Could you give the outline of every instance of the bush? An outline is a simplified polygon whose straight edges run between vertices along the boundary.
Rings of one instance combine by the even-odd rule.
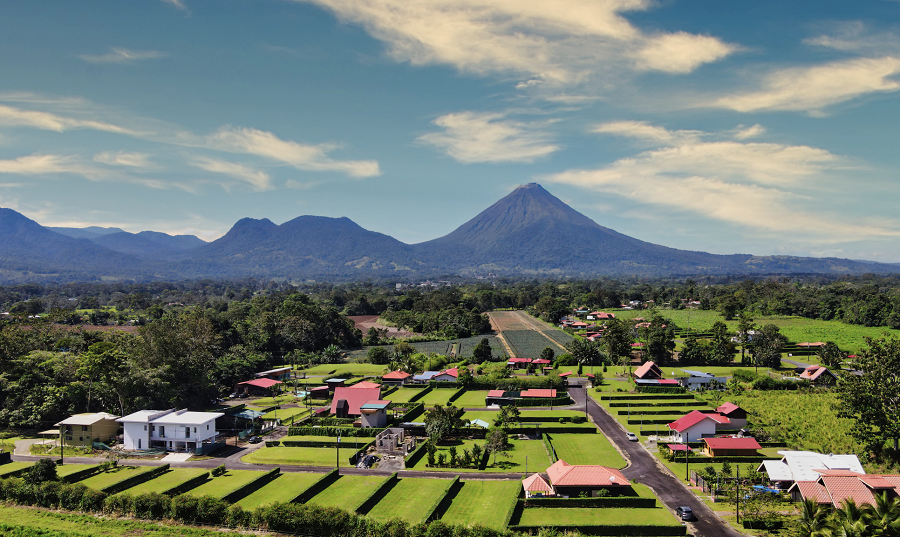
[[[759,377],[757,373],[748,369],[734,369],[731,371],[733,379],[737,379],[738,381],[747,383],[751,383]]]
[[[224,475],[227,471],[227,467],[223,464],[211,470],[212,477],[218,477]]]
[[[58,480],[56,464],[51,458],[42,458],[26,472],[24,476],[25,482],[32,484],[37,484],[49,481],[54,481]]]

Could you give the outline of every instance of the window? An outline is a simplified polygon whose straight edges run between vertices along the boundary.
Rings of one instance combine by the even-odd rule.
[[[193,429],[194,434],[195,433],[197,432],[197,428],[195,426]]]
[[[165,426],[160,426],[160,431],[159,436],[161,437],[165,437]]]
[[[209,430],[209,424],[206,425],[206,430]]]
[[[190,427],[186,427],[185,430],[185,436],[186,438],[190,438],[190,432],[191,434]]]
[[[88,430],[88,427],[86,425],[82,425],[82,429],[81,429],[83,432]]]
[[[144,425],[144,431],[147,431],[147,425]]]

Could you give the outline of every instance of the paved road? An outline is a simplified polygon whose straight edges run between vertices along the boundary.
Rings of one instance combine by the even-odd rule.
[[[689,524],[689,532],[696,536],[715,537],[727,536],[732,537],[743,537],[709,509],[691,490],[686,487],[682,480],[673,477],[665,467],[638,442],[629,442],[625,435],[626,431],[616,420],[591,398],[587,397],[587,411],[590,418],[615,445],[630,463],[622,472],[628,479],[645,484],[653,490],[667,508],[674,512],[675,506],[688,505],[697,516],[697,520]],[[585,401],[585,391],[583,387],[571,387],[568,394],[584,409]]]

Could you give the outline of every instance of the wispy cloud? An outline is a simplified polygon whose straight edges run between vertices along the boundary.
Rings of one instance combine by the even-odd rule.
[[[92,119],[81,119],[73,117],[68,117],[49,112],[33,110],[26,110],[15,107],[0,105],[0,126],[7,126],[18,127],[22,126],[58,132],[75,129],[89,129],[129,135],[137,135],[138,133],[129,129],[103,121]]]
[[[187,11],[188,9],[186,5],[181,1],[183,0],[162,0],[163,2],[174,6],[178,9],[180,10]]]
[[[816,205],[813,188],[826,175],[851,166],[846,159],[819,148],[768,143],[750,143],[738,141],[747,128],[719,134],[694,131],[673,131],[637,122],[619,122],[597,126],[595,132],[624,136],[646,142],[656,140],[659,147],[614,162],[602,168],[570,170],[547,177],[550,181],[569,184],[590,190],[610,193],[641,203],[654,205],[670,211],[692,213],[704,218],[730,223],[759,233],[766,232],[773,234],[791,232],[822,241],[845,241],[888,236],[900,236],[899,225],[872,225],[843,218],[833,218],[821,211],[804,211],[804,205]],[[757,134],[762,129],[751,127]]]
[[[108,181],[114,181],[127,182],[157,189],[179,188],[186,191],[193,192],[195,187],[187,184],[169,182],[156,179],[125,174],[119,171],[94,166],[80,157],[69,155],[39,154],[34,154],[13,159],[0,160],[0,174],[9,174],[31,176],[76,175],[95,182]]]
[[[149,159],[149,155],[144,153],[128,152],[102,152],[97,154],[92,158],[96,162],[116,166],[123,166],[147,169],[156,167]]]
[[[797,67],[778,70],[765,76],[760,89],[748,92],[739,92],[716,99],[711,103],[712,107],[729,109],[740,112],[749,112],[779,110],[784,111],[803,111],[819,113],[827,107],[873,93],[893,92],[900,89],[900,82],[892,78],[900,73],[900,57],[887,56],[880,58],[861,58],[838,61],[810,67]]]
[[[537,0],[297,0],[316,4],[330,10],[343,20],[362,25],[371,35],[387,44],[389,53],[394,59],[416,65],[440,64],[453,66],[461,71],[485,75],[510,75],[554,85],[577,83],[612,72],[652,70],[674,73],[690,72],[702,64],[718,60],[739,49],[715,37],[685,33],[645,33],[626,19],[622,13],[647,10],[655,4],[649,0],[560,0],[551,2]]]
[[[262,191],[271,190],[272,186],[270,178],[268,174],[262,171],[241,164],[205,157],[196,157],[189,163],[194,166],[203,170],[228,176],[250,184],[257,191]]]
[[[443,132],[426,134],[419,137],[419,141],[436,148],[460,162],[466,163],[487,162],[531,162],[559,150],[560,146],[550,143],[551,136],[541,130],[547,123],[528,123],[512,120],[499,113],[482,113],[466,111],[442,116],[432,122],[436,125],[443,128]]]
[[[804,43],[811,46],[827,48],[840,51],[849,52],[875,57],[890,55],[896,56],[900,54],[900,35],[890,31],[874,31],[867,25],[860,21],[842,21],[821,25],[822,33],[806,39]]]
[[[128,63],[141,60],[161,58],[166,56],[165,53],[157,51],[139,51],[112,47],[108,53],[100,55],[78,55],[79,58],[90,63]]]

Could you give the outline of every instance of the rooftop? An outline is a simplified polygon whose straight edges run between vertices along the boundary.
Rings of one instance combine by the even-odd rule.
[[[93,425],[93,424],[103,420],[115,420],[120,417],[103,412],[98,413],[91,413],[74,415],[56,424],[56,426],[63,425]]]

